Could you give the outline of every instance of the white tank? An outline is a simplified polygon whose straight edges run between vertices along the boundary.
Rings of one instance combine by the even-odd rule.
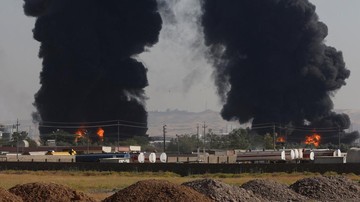
[[[26,140],[21,140],[23,141],[19,141],[19,147],[29,147],[29,142]]]
[[[157,155],[157,160],[158,160],[163,163],[166,163],[167,161],[167,154],[163,152],[163,153],[160,154],[160,157],[158,152],[156,155]]]
[[[298,149],[294,149],[295,157],[295,159],[299,159],[299,153]]]
[[[284,150],[285,152],[285,159],[288,161],[294,160],[295,158],[295,151],[292,149],[288,149]]]
[[[303,153],[303,158],[300,160],[309,160],[313,161],[315,156],[315,153],[313,151],[309,150],[305,150]]]
[[[145,156],[143,152],[141,152],[137,157],[137,161],[140,163],[144,163],[145,161]]]
[[[246,161],[281,161],[286,160],[286,158],[285,151],[269,151],[255,150],[257,151],[239,152],[237,154],[237,162]]]
[[[299,159],[302,159],[303,157],[303,150],[305,149],[300,148],[298,150],[297,148],[299,155]]]
[[[150,153],[148,158],[150,163],[155,163],[156,161],[156,154],[154,153]]]
[[[337,157],[341,157],[342,155],[342,153],[340,149],[336,149],[334,152],[334,156]]]
[[[140,163],[150,162],[151,163],[155,163],[156,161],[156,154],[154,153],[145,153],[141,152],[137,157],[137,161]]]
[[[346,160],[347,163],[360,163],[360,148],[352,147],[354,148],[351,148],[347,151]]]

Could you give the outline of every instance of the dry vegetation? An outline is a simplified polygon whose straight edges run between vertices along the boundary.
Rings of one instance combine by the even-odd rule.
[[[207,178],[220,179],[222,182],[234,185],[241,185],[253,179],[271,179],[289,185],[300,179],[307,177],[320,176],[320,174],[312,173],[294,173],[290,174],[286,173],[260,174],[214,174],[198,175],[183,177],[173,173],[164,172],[154,173],[145,173],[113,172],[103,172],[89,171],[85,172],[75,171],[71,172],[59,171],[36,171],[0,171],[0,187],[8,189],[16,185],[34,182],[55,183],[65,185],[70,187],[73,189],[83,192],[96,199],[101,200],[111,195],[117,191],[133,184],[139,181],[149,179],[165,180],[179,185],[183,183],[197,179]],[[355,181],[360,181],[360,176],[352,174],[347,174],[346,177]],[[325,175],[337,175],[334,173],[328,173]]]

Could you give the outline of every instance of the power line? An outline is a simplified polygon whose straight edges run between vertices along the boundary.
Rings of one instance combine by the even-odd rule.
[[[108,120],[106,121],[102,121],[86,122],[62,122],[46,121],[41,121],[41,123],[59,124],[72,124],[76,125],[89,124],[97,124],[101,123],[118,122],[130,123],[134,124],[147,125],[147,123],[142,122],[138,122],[122,120]]]
[[[143,126],[139,126],[126,124],[122,124],[118,123],[120,124],[111,124],[93,125],[89,126],[79,125],[75,126],[63,125],[49,125],[39,124],[39,127],[50,128],[60,128],[69,129],[86,128],[92,128],[105,127],[122,126],[128,127],[139,128],[148,129],[148,127]]]

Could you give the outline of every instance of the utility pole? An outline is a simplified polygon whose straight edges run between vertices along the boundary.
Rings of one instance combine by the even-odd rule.
[[[118,149],[116,150],[119,150],[119,121],[117,121],[117,145]]]
[[[273,148],[275,152],[276,137],[274,136],[276,136],[275,129],[275,124],[273,124]]]
[[[197,124],[197,147],[199,150],[199,142],[200,144],[199,140],[200,142],[199,137],[199,124]]]
[[[18,128],[20,125],[18,120],[17,118],[16,128],[16,132],[18,132]]]
[[[166,150],[166,125],[164,125],[163,128],[163,152],[167,151]]]
[[[206,139],[205,137],[206,133],[205,135],[205,129],[208,127],[204,124],[206,123],[204,121],[203,128],[203,134],[204,146],[204,150],[203,148],[205,154]]]
[[[179,136],[180,135],[176,134],[177,139],[177,143],[178,155],[180,154],[179,149]]]
[[[86,129],[85,131],[86,136],[87,134],[87,154],[89,154],[89,144],[90,136],[88,135],[90,135]]]
[[[338,148],[340,149],[341,144],[340,146],[341,143],[340,140],[340,136],[341,132],[340,127],[338,127]]]
[[[286,143],[285,147],[287,147],[288,143],[288,129],[286,125],[285,127],[285,143]]]
[[[18,156],[19,150],[19,139],[20,133],[18,132],[18,128],[20,124],[19,123],[19,122],[17,118],[16,125],[16,132],[17,136],[16,134],[17,139],[16,148],[16,152],[17,160],[19,160]]]

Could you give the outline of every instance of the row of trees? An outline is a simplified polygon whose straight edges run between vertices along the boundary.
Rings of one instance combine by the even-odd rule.
[[[37,144],[35,140],[31,139],[26,131],[23,131],[19,132],[15,132],[13,133],[11,138],[10,141],[4,139],[0,139],[0,146],[7,146],[16,147],[21,141],[26,140],[29,144],[30,147],[34,147],[38,145]]]
[[[171,140],[167,147],[167,151],[177,152],[184,153],[188,153],[194,151],[198,148],[227,150],[228,149],[245,149],[243,150],[252,149],[274,149],[274,143],[273,138],[269,134],[262,136],[252,133],[247,129],[235,129],[227,135],[218,135],[210,131],[204,137],[198,138],[198,136],[193,134],[191,135],[186,134],[177,136]]]
[[[268,134],[264,135],[264,136],[256,134],[249,129],[235,129],[227,135],[218,135],[210,131],[205,135],[206,136],[201,138],[194,134],[190,134],[176,135],[176,137],[171,139],[170,143],[167,144],[165,148],[166,152],[179,153],[190,153],[198,149],[218,149],[222,150],[237,149],[249,150],[264,149],[272,149],[286,146],[286,148],[298,148],[306,146],[294,143],[285,145],[283,144],[276,144],[272,135]],[[75,143],[74,138],[74,134],[59,130],[46,136],[46,140],[51,139],[56,140],[56,146],[83,146],[88,145],[95,146],[100,145],[113,146],[120,145],[118,146],[137,145],[142,146],[143,151],[163,151],[163,143],[154,144],[150,144],[148,137],[142,137],[138,136],[118,142],[108,142],[90,141],[87,137],[79,138]],[[28,137],[28,133],[24,131],[20,132],[14,132],[10,142],[4,142],[4,140],[0,139],[0,146],[16,146],[19,141],[25,140],[29,142],[29,146],[32,147],[38,146],[35,141]],[[328,145],[321,145],[322,148],[338,148],[338,145],[326,144]],[[340,149],[346,152],[350,145],[342,144]],[[45,140],[43,140],[42,145],[45,145]]]
[[[189,153],[195,151],[199,148],[201,149],[205,148],[206,150],[211,149],[218,149],[222,150],[237,149],[246,150],[279,149],[284,147],[289,148],[298,148],[307,147],[314,148],[314,145],[306,145],[303,143],[279,143],[274,140],[274,136],[270,134],[260,135],[253,132],[249,129],[235,129],[227,135],[218,135],[211,132],[207,133],[204,138],[199,139],[196,135],[179,135],[171,140],[166,149],[167,152],[180,153]],[[339,145],[327,144],[321,144],[319,148],[338,149]],[[347,151],[352,145],[342,144],[340,146],[341,151]]]

